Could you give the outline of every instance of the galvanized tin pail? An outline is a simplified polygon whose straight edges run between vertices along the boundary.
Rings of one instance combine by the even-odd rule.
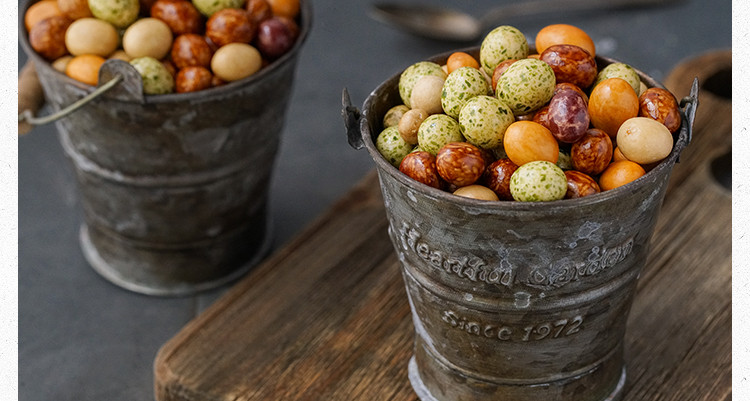
[[[377,152],[374,142],[382,127],[382,118],[388,109],[400,103],[397,73],[367,96],[361,115],[344,94],[344,112],[350,143],[356,148],[366,147],[377,168],[389,223],[389,233],[401,265],[415,330],[415,349],[408,368],[411,385],[422,400],[595,401],[620,399],[625,381],[623,342],[626,322],[638,278],[649,252],[649,242],[665,192],[672,167],[690,140],[692,121],[697,103],[697,84],[691,97],[684,99],[686,117],[670,156],[642,178],[626,186],[584,198],[543,203],[487,202],[458,197],[413,181],[390,164]],[[640,73],[647,86],[659,86],[654,80]],[[448,53],[432,59],[443,64]],[[602,65],[614,62],[599,56]]]
[[[250,77],[200,92],[147,96],[128,90],[129,85],[140,88],[140,77],[136,85],[127,78],[115,87],[56,123],[61,143],[75,170],[84,214],[80,240],[84,255],[94,269],[115,284],[133,291],[154,295],[185,295],[216,287],[239,277],[264,256],[269,246],[269,225],[267,211],[268,188],[293,83],[298,55],[310,29],[312,7],[310,1],[301,1],[299,38],[290,51]],[[22,22],[19,37],[24,49],[34,63],[48,104],[58,111],[89,94],[95,89],[80,83],[55,70],[31,49]]]

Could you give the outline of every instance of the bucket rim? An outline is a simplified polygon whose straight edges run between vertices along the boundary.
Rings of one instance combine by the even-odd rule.
[[[155,104],[209,99],[219,97],[225,97],[227,92],[231,92],[241,87],[249,86],[262,81],[267,76],[286,65],[295,61],[300,50],[308,38],[313,22],[313,9],[311,0],[300,0],[300,11],[298,17],[300,31],[294,45],[284,54],[271,62],[252,75],[240,80],[229,82],[220,86],[193,92],[152,95],[143,94],[143,104]],[[29,7],[42,0],[24,0],[23,5],[19,8],[18,37],[22,47],[29,60],[34,62],[37,67],[43,65],[53,72],[57,78],[67,85],[74,86],[87,94],[93,92],[97,87],[80,82],[53,68],[50,61],[43,58],[31,47],[24,22],[24,16]],[[140,103],[137,99],[128,100],[116,99],[124,103]]]
[[[369,118],[383,116],[370,116],[376,99],[398,85],[398,81],[403,69],[384,81],[373,90],[365,100],[359,125],[361,138],[376,166],[379,173],[385,173],[406,187],[416,191],[433,200],[448,202],[458,206],[495,212],[507,211],[514,212],[531,212],[538,213],[548,211],[566,210],[590,206],[612,201],[643,190],[652,182],[646,178],[658,175],[669,177],[674,164],[679,161],[680,154],[689,143],[693,119],[686,116],[685,109],[680,109],[682,122],[679,131],[672,134],[674,141],[673,148],[669,155],[643,176],[623,186],[584,197],[543,202],[497,201],[479,200],[455,195],[449,192],[432,187],[412,179],[401,172],[381,155],[377,149],[373,140],[373,133],[370,128],[382,125],[379,120],[370,124]],[[478,56],[479,47],[475,46],[444,52],[428,58],[424,61],[444,63],[452,52],[461,51]],[[633,67],[643,82],[649,87],[664,88],[664,85],[637,68]],[[622,62],[617,59],[596,55],[597,65],[605,65]]]

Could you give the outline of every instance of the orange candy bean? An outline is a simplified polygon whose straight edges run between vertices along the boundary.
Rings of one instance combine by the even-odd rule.
[[[578,46],[589,52],[592,57],[596,56],[595,46],[593,41],[587,33],[579,28],[568,24],[553,24],[542,28],[537,34],[535,41],[536,51],[541,54],[544,50],[553,45],[560,44],[570,44]]]
[[[81,82],[94,86],[98,84],[98,75],[100,67],[106,61],[103,57],[88,54],[74,57],[68,63],[66,67],[65,73],[70,77]]]
[[[559,146],[557,141],[548,128],[538,123],[531,121],[516,121],[507,128],[503,139],[505,151],[509,159],[519,166],[532,161],[548,161],[552,163],[556,163],[559,156]]]
[[[629,183],[645,175],[645,170],[638,164],[631,161],[623,160],[621,161],[613,162],[601,175],[599,178],[599,185],[602,191],[605,191],[613,189]]]
[[[638,97],[631,85],[624,80],[619,78],[609,78],[596,85],[589,96],[588,110],[591,123],[594,127],[603,130],[612,138],[616,137],[619,128],[623,122],[638,115],[639,109],[639,102]]]
[[[479,69],[479,63],[475,58],[468,54],[464,52],[453,52],[448,58],[446,62],[447,69],[449,74],[455,70],[462,67],[470,67],[474,68]]]

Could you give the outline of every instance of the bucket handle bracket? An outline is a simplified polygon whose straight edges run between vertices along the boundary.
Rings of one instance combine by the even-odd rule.
[[[110,97],[121,100],[134,101],[143,104],[144,102],[142,80],[139,72],[131,65],[123,60],[111,59],[102,64],[99,71],[98,80],[99,83],[93,91],[71,104],[51,114],[44,116],[34,116],[34,110],[26,109],[19,113],[18,118],[19,123],[27,123],[33,125],[43,125],[56,121],[73,113],[90,102],[107,92],[109,92]]]
[[[347,137],[349,145],[356,150],[358,150],[364,147],[364,142],[362,138],[359,125],[362,117],[359,109],[352,105],[350,97],[347,88],[344,88],[342,92],[342,114],[347,132]]]
[[[699,84],[698,79],[696,76],[693,81],[689,95],[680,100],[680,107],[684,108],[684,113],[687,119],[687,143],[689,144],[692,139],[692,129],[695,118],[696,111],[699,103],[698,96],[699,88]]]

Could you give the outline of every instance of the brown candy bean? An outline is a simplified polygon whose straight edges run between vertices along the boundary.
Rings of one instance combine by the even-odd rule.
[[[458,187],[474,184],[483,175],[486,165],[486,161],[480,149],[468,143],[462,142],[452,142],[443,146],[439,151],[436,158],[436,164],[438,173],[445,181]]]
[[[43,19],[35,24],[31,29],[29,36],[29,41],[32,48],[43,57],[48,60],[54,60],[59,58],[68,53],[65,43],[65,32],[72,22],[69,18],[57,15]]]
[[[649,117],[665,125],[671,133],[677,132],[681,125],[681,118],[679,106],[673,94],[667,90],[662,88],[654,87],[642,92],[639,98],[639,116],[645,117]]]
[[[165,67],[172,77],[175,77],[177,73],[177,69],[172,61],[168,59],[164,59],[160,61],[163,66]]]
[[[431,187],[441,189],[444,185],[437,171],[436,162],[436,157],[428,152],[422,151],[416,151],[409,154],[403,158],[399,168],[400,171],[415,180]]]
[[[246,4],[245,8],[248,14],[249,19],[257,26],[263,21],[272,17],[273,15],[271,8],[267,0],[249,0]]]
[[[581,47],[569,44],[557,44],[549,47],[540,54],[540,59],[550,65],[555,73],[556,81],[559,83],[564,82],[573,84],[582,88],[588,88],[594,81],[598,72],[597,65],[594,57]]]
[[[509,159],[505,158],[503,159],[499,159],[488,166],[483,175],[482,180],[483,184],[492,190],[497,195],[500,200],[514,200],[510,192],[510,179],[513,173],[517,170],[518,166]]]
[[[214,43],[220,47],[230,43],[249,43],[255,38],[255,27],[250,20],[246,11],[238,9],[228,8],[216,12],[210,17],[206,23],[206,36],[210,38]]]
[[[565,174],[567,181],[567,191],[565,197],[567,199],[571,199],[583,197],[595,194],[601,192],[600,187],[594,179],[588,175],[575,170],[567,170]]]
[[[195,34],[184,34],[177,37],[174,41],[172,46],[171,55],[172,60],[177,68],[180,69],[190,66],[196,66],[209,67],[213,52],[209,44],[203,36]]]
[[[586,131],[585,135],[571,146],[571,157],[574,168],[583,173],[591,175],[597,175],[606,169],[613,157],[613,144],[608,134],[600,129],[593,128]]]
[[[24,15],[24,23],[26,30],[30,32],[34,25],[47,18],[54,16],[64,16],[58,5],[57,0],[43,0],[29,6]]]
[[[175,86],[176,92],[181,93],[192,92],[207,89],[212,86],[212,80],[213,76],[207,68],[198,66],[192,66],[181,69],[176,75]]]
[[[151,13],[151,17],[159,19],[168,25],[175,36],[190,33],[199,34],[203,32],[204,24],[204,17],[194,6],[191,1],[179,0],[158,0],[150,7]]]
[[[590,121],[587,104],[583,98],[577,92],[569,90],[564,90],[553,96],[550,102],[548,112],[545,118],[547,127],[557,140],[566,143],[573,143],[577,141],[586,134]]]
[[[62,14],[71,19],[74,20],[81,18],[92,17],[92,16],[87,0],[57,0],[57,4]]]

